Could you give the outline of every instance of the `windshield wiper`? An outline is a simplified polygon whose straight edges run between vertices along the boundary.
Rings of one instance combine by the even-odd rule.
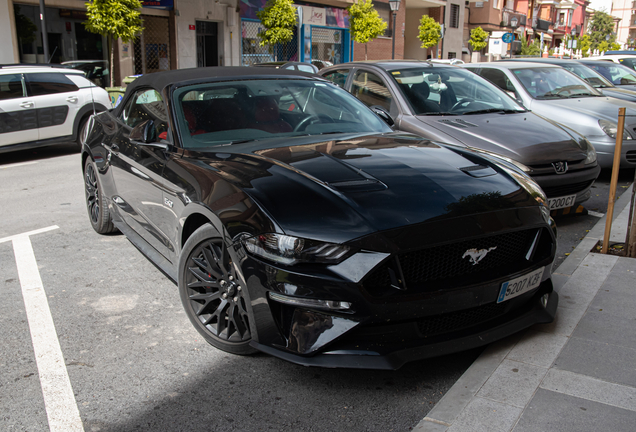
[[[446,112],[427,112],[423,113],[418,113],[417,115],[433,116],[448,115],[457,115],[456,113]]]
[[[525,111],[507,109],[492,108],[490,109],[484,109],[482,110],[470,111],[462,114],[465,115],[483,114],[486,113],[501,113],[505,114],[514,113],[520,113]]]

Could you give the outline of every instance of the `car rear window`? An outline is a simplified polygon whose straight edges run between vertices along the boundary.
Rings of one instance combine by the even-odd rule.
[[[77,91],[78,87],[67,77],[61,73],[27,73],[26,77],[28,85],[28,91],[30,96],[38,96],[51,94],[62,93]]]

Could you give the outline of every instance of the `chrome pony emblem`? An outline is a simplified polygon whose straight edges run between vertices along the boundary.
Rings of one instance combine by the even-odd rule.
[[[478,264],[489,252],[496,249],[497,247],[496,246],[487,249],[483,249],[479,250],[472,248],[474,249],[469,249],[463,254],[462,259],[466,257],[470,257],[470,262],[474,265]]]
[[[559,174],[563,174],[567,172],[568,168],[567,162],[563,161],[562,162],[558,162],[552,163],[556,173]]]

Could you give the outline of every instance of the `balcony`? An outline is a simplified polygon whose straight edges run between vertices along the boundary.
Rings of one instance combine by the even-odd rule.
[[[507,27],[511,27],[510,21],[512,17],[516,17],[518,22],[517,21],[517,26],[525,26],[527,18],[525,14],[511,9],[504,8],[502,15],[502,26]]]

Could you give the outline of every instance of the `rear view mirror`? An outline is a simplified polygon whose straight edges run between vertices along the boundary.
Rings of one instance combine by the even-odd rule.
[[[440,81],[440,75],[438,74],[430,74],[425,78],[430,82],[436,82]]]
[[[378,105],[374,105],[369,108],[377,115],[387,124],[391,127],[393,127],[395,123],[388,111],[384,108]]]

